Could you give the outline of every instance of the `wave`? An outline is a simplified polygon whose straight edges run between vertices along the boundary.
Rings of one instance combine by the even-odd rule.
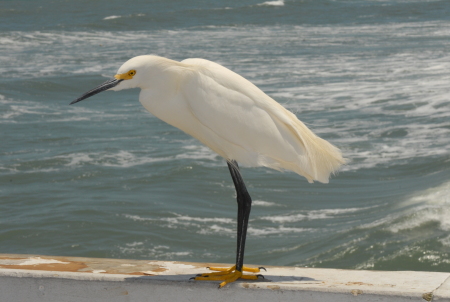
[[[165,259],[163,260],[172,259],[178,259],[181,257],[191,256],[194,254],[190,251],[183,251],[171,252],[171,247],[164,245],[154,245],[147,242],[138,242],[134,241],[136,242],[127,243],[118,246],[118,249],[121,254],[130,255],[136,255],[148,257],[155,259]]]
[[[211,218],[193,217],[185,215],[174,214],[174,217],[151,218],[143,217],[136,215],[124,214],[123,216],[134,221],[157,223],[161,227],[169,228],[170,229],[187,228],[192,229],[199,234],[203,235],[212,234],[219,234],[231,236],[234,236],[235,232],[234,228],[235,222],[233,219],[225,218]]]
[[[278,204],[277,203],[265,201],[259,200],[253,200],[252,203],[253,206],[270,207],[283,206]]]
[[[123,18],[130,18],[141,17],[146,16],[146,14],[140,13],[136,14],[122,15],[113,15],[105,17],[101,20],[111,20]]]
[[[123,16],[115,15],[111,15],[113,16],[109,16],[102,19],[104,20],[108,20],[120,18]]]
[[[328,219],[332,219],[346,214],[359,212],[362,211],[374,208],[375,207],[363,207],[361,208],[355,208],[333,209],[326,209],[306,211],[302,211],[299,213],[290,214],[286,215],[277,215],[265,216],[259,218],[261,219],[270,221],[274,223],[292,223],[301,221],[305,220]]]
[[[446,247],[450,247],[450,235],[447,236],[443,238],[439,239],[439,241],[442,245]]]
[[[103,31],[81,32],[8,32],[0,37],[0,49],[6,53],[0,60],[0,73],[11,75],[11,79],[39,78],[65,75],[71,78],[86,75],[114,74],[124,57],[151,52],[177,59],[193,56],[211,58],[245,76],[295,113],[319,135],[343,149],[345,157],[350,160],[342,171],[353,171],[408,163],[417,158],[446,156],[450,147],[450,94],[447,88],[450,77],[450,55],[442,51],[442,45],[438,43],[450,28],[450,22],[429,22],[352,26],[247,26],[243,28],[225,27],[169,30],[114,32]],[[63,116],[49,106],[41,107],[27,103],[0,103],[0,123],[14,123],[23,122],[22,117],[43,114],[49,117],[47,121],[66,122],[86,120],[91,117],[87,114],[78,114],[73,107],[66,111],[69,115]],[[240,56],[231,58],[222,54],[211,53],[207,48],[198,49],[195,45],[215,43],[217,35]],[[218,163],[213,152],[206,148],[178,154],[176,159],[191,159],[208,162],[213,165]],[[409,40],[411,36],[433,38],[437,47],[425,50]],[[260,61],[260,48],[266,52],[276,54],[282,49],[297,49],[299,53],[292,55],[272,55]],[[35,53],[32,65],[22,55]],[[118,119],[130,117],[129,111],[113,116]],[[316,49],[328,49],[332,53],[317,54]],[[41,49],[49,46],[55,49],[42,54]],[[133,51],[124,51],[128,45],[136,45]],[[408,48],[402,47],[402,43],[410,43]],[[388,43],[385,38],[385,32],[389,32]]]
[[[425,206],[416,208],[413,213],[399,219],[386,228],[389,232],[396,233],[408,231],[416,229],[423,229],[424,226],[431,223],[431,224],[436,223],[438,228],[446,232],[450,230],[450,223],[448,219],[450,212],[449,204],[444,207],[438,206]]]
[[[62,161],[62,164],[69,167],[83,166],[88,164],[93,165],[97,165],[107,167],[120,167],[124,168],[151,163],[171,160],[171,157],[164,157],[156,158],[144,156],[139,156],[129,151],[122,150],[115,153],[98,152],[84,153],[71,153],[71,154],[55,156],[51,158],[53,160]]]
[[[285,5],[284,0],[277,0],[275,1],[268,1],[258,4],[258,6],[283,6]]]
[[[450,181],[437,187],[430,188],[422,192],[417,193],[404,201],[399,206],[415,205],[413,209],[400,214],[396,217],[392,217],[390,222],[386,229],[393,233],[408,231],[421,228],[428,224],[428,227],[434,228],[435,227],[446,232],[450,231],[450,221],[448,218],[450,215]]]
[[[305,228],[291,227],[280,226],[276,227],[269,227],[257,228],[249,227],[248,229],[248,233],[253,236],[259,236],[278,235],[286,234],[301,233],[307,232],[309,233],[313,232],[316,230],[309,228]]]
[[[248,230],[250,238],[289,236],[297,238],[314,233],[313,238],[308,239],[300,245],[288,245],[270,250],[265,254],[279,253],[286,257],[297,260],[298,250],[311,248],[316,245],[323,247],[323,240],[332,242],[329,249],[303,261],[297,265],[306,265],[314,267],[341,267],[351,258],[351,263],[346,267],[362,269],[388,269],[392,262],[396,262],[406,259],[426,266],[428,270],[438,270],[446,265],[450,264],[445,251],[450,245],[450,237],[448,233],[450,226],[447,218],[450,214],[450,182],[446,182],[441,185],[415,193],[409,196],[392,208],[386,209],[387,204],[375,206],[344,208],[332,208],[308,211],[299,211],[283,215],[259,216],[254,217]],[[150,219],[138,216],[129,218],[138,221],[154,223],[163,228],[184,228],[203,236],[223,236],[235,238],[235,219],[223,218],[207,218],[185,215],[173,214],[175,217],[167,217]],[[308,224],[301,223],[307,221],[326,220],[330,220],[335,227],[331,229],[321,222],[314,227]],[[357,225],[362,221],[366,221],[376,213],[384,211],[388,214],[382,218],[362,225]],[[188,251],[187,257],[192,257],[195,252]],[[354,255],[360,255],[357,261],[354,261]],[[336,224],[340,220],[346,222]],[[263,222],[270,222],[269,226]],[[400,265],[400,269],[407,269]]]
[[[187,146],[188,151],[181,150],[182,153],[173,156],[153,157],[142,151],[122,150],[111,152],[102,151],[98,152],[80,152],[51,156],[38,156],[34,153],[33,159],[18,159],[18,160],[0,167],[0,170],[7,174],[24,173],[49,173],[58,172],[63,169],[72,168],[82,168],[86,166],[95,166],[121,168],[127,168],[149,164],[160,162],[176,161],[182,159],[188,159],[195,160],[197,164],[207,167],[223,166],[224,162],[214,153],[205,147],[200,145],[194,147]],[[48,153],[48,150],[42,150],[43,154]],[[35,149],[29,152],[37,152]],[[116,138],[112,140],[118,140],[121,138]],[[48,165],[53,165],[49,169]]]
[[[124,214],[124,217],[127,218],[131,219],[135,221],[163,221],[168,222],[174,224],[184,224],[184,222],[190,222],[213,223],[233,224],[236,222],[232,219],[226,218],[209,218],[193,217],[185,215],[173,214],[177,216],[173,217],[157,218],[146,218],[141,217],[138,215],[134,215]]]
[[[439,186],[427,189],[423,191],[415,193],[415,195],[407,197],[396,206],[400,211],[389,214],[382,218],[369,223],[358,226],[358,228],[371,230],[375,228],[384,230],[394,234],[408,232],[425,227],[433,228],[437,228],[443,231],[450,231],[450,223],[447,218],[450,213],[450,181]]]
[[[63,103],[45,102],[41,102],[29,99],[25,100],[19,99],[9,98],[0,95],[0,123],[32,124],[46,122],[44,123],[63,122],[74,122],[90,120],[94,118],[111,119],[119,119],[127,116],[127,112],[109,113],[105,113],[102,111],[79,106],[68,106],[68,101]]]
[[[139,222],[148,222],[157,223],[159,227],[164,227],[173,229],[184,228],[194,229],[196,233],[203,235],[209,235],[213,234],[218,235],[222,235],[234,237],[236,233],[235,225],[237,220],[228,218],[209,218],[193,217],[185,215],[177,215],[174,217],[152,218],[143,217],[136,215],[124,214],[123,217]],[[257,228],[253,227],[248,227],[248,233],[253,236],[277,235],[284,234],[310,232],[315,230],[308,228],[278,226],[278,225],[274,227],[261,226]]]
[[[175,156],[175,159],[183,159],[202,160],[206,160],[219,163],[220,161],[220,165],[222,165],[222,160],[218,161],[219,157],[219,156],[210,149],[207,147],[203,145],[189,145],[181,147],[183,150],[187,150],[182,153]]]

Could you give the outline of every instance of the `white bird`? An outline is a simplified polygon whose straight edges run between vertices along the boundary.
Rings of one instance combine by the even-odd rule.
[[[242,271],[259,272],[259,268],[248,268],[243,266],[244,249],[251,204],[251,198],[242,179],[237,162],[249,167],[262,166],[278,170],[291,170],[306,178],[310,182],[317,181],[328,184],[330,174],[336,171],[345,162],[339,149],[317,136],[290,112],[245,78],[218,64],[204,59],[187,59],[180,62],[152,55],[133,57],[123,64],[112,79],[87,92],[71,103],[76,103],[105,90],[117,91],[130,88],[141,88],[139,101],[153,115],[199,140],[226,160],[237,192],[238,212],[237,245],[236,265],[230,268],[209,268],[218,272],[199,275],[194,280],[222,280],[219,288],[240,278],[249,279],[257,279],[259,275],[244,275]]]

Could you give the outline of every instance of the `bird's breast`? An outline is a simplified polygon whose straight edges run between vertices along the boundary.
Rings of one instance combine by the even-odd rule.
[[[142,89],[139,100],[146,110],[159,119],[181,130],[194,137],[199,138],[195,136],[199,131],[198,121],[194,118],[186,102],[181,94],[166,93],[165,91]]]

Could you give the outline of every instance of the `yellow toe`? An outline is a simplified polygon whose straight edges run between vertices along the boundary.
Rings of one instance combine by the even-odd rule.
[[[236,266],[232,266],[234,267],[229,268],[209,267],[209,269],[216,272],[206,273],[202,274],[194,278],[194,280],[205,281],[224,281],[219,284],[219,288],[220,288],[239,279],[239,278],[247,280],[257,280],[259,275],[244,275],[243,272],[248,272],[255,273],[260,272],[260,268],[255,268],[243,267],[241,271],[236,270]]]
[[[255,273],[260,272],[260,268],[255,268],[245,267],[244,265],[243,270],[243,271],[248,272],[250,272]]]
[[[227,279],[225,279],[221,284],[220,282],[219,288],[221,288],[227,284],[233,282],[242,277],[242,272],[235,270],[233,273],[229,274]]]
[[[235,265],[229,268],[213,267],[212,267],[207,268],[214,271],[227,272],[231,272],[236,269],[236,266]]]

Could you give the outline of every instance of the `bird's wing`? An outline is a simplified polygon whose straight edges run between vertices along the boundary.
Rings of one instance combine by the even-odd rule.
[[[306,177],[310,181],[317,180],[327,183],[329,174],[335,170],[342,162],[342,158],[338,149],[315,135],[289,111],[269,97],[257,87],[244,78],[218,64],[203,59],[190,59],[181,62],[193,66],[193,71],[188,73],[182,84],[182,91],[192,114],[203,127],[202,133],[194,136],[219,154],[228,159],[233,159],[250,166],[265,166],[276,169],[288,169]]]

